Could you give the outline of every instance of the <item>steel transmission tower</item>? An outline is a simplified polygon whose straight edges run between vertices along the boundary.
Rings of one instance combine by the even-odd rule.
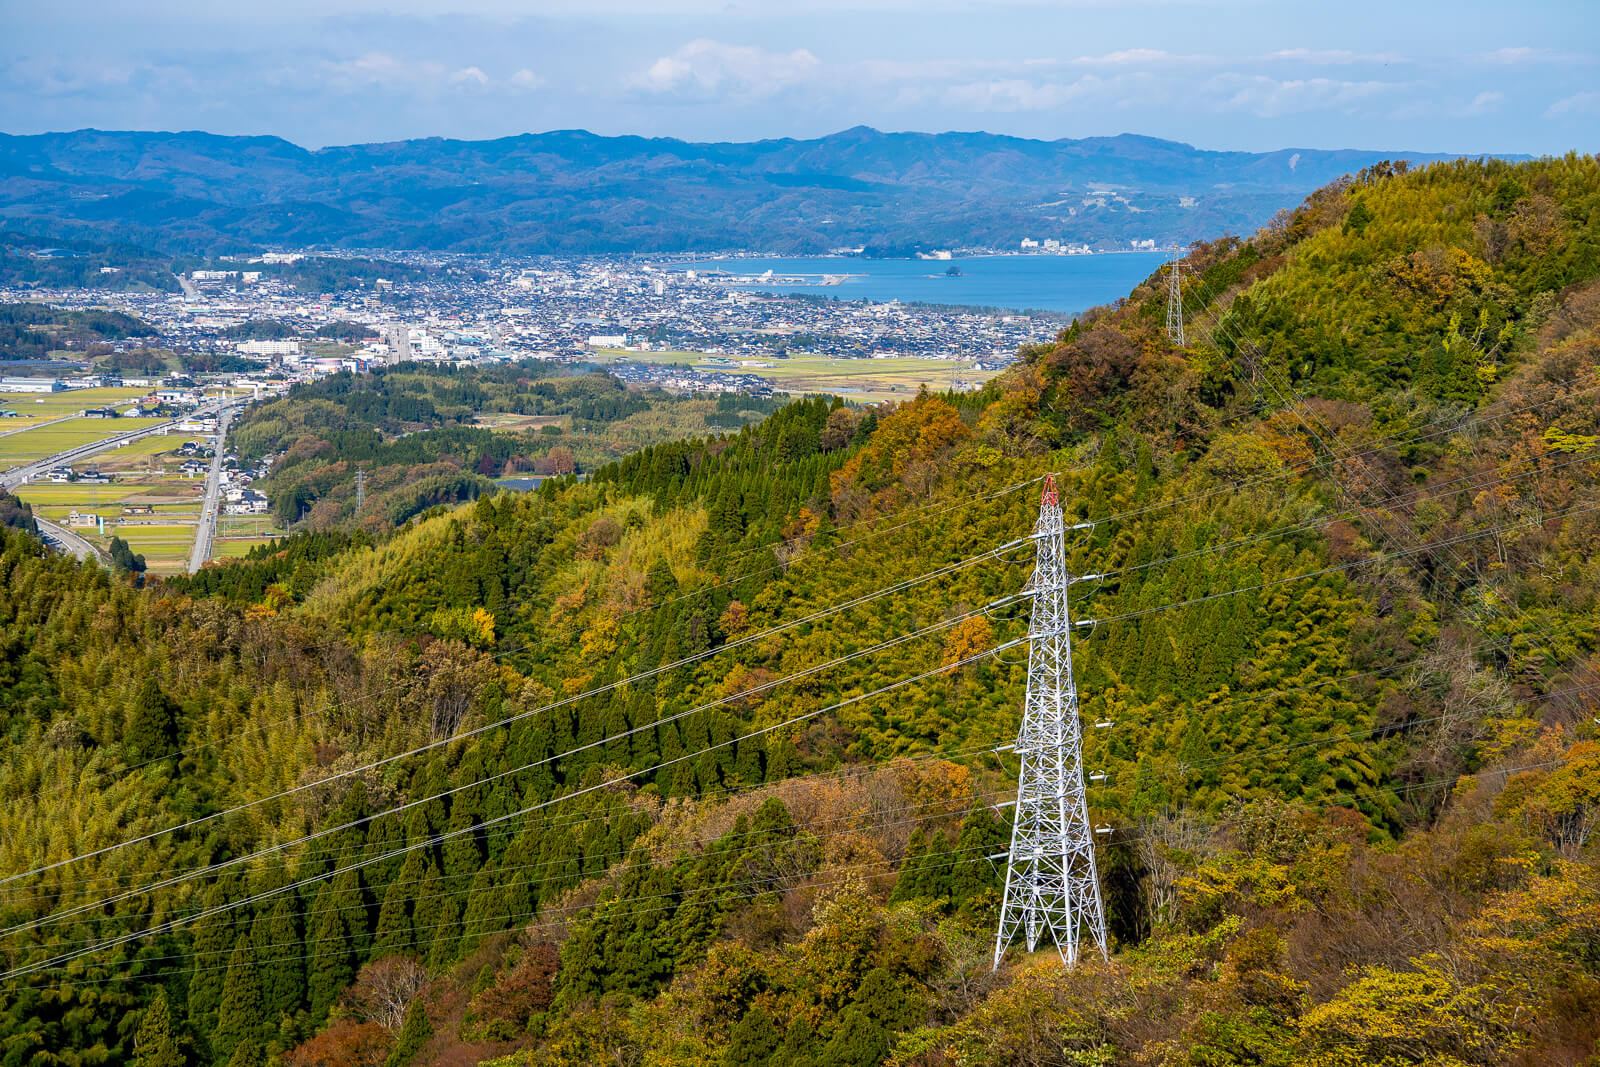
[[[1167,331],[1170,342],[1181,347],[1186,345],[1184,330],[1180,272],[1180,260],[1175,253],[1170,263],[1167,308]]]
[[[358,513],[364,507],[365,493],[365,483],[366,477],[364,469],[358,469],[355,478],[356,501],[355,508]]]
[[[1014,823],[994,959],[995,969],[1020,931],[1030,952],[1045,938],[1054,944],[1068,967],[1076,964],[1085,941],[1107,956],[1107,931],[1094,854],[1094,833],[1088,818],[1078,705],[1071,662],[1071,629],[1064,541],[1065,528],[1056,483],[1046,478],[1035,535],[1037,558],[1032,578],[1025,591],[1032,596],[1028,679],[1021,726],[1015,747],[1021,761]]]

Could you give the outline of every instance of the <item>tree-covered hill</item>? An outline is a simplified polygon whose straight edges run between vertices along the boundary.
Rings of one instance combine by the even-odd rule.
[[[1186,346],[1166,336],[1164,268],[1117,306],[1088,316],[979,393],[867,410],[807,399],[726,435],[654,444],[592,473],[427,514],[378,537],[306,532],[198,583],[136,589],[0,529],[0,801],[12,815],[0,840],[0,882],[0,1062],[668,1064],[1587,1064],[1600,1050],[1600,611],[1600,161],[1377,167],[1326,188],[1252,238],[1196,245],[1185,263]],[[1028,534],[1043,474],[1056,472],[1073,521],[1094,522],[1068,542],[1080,629],[1075,660],[1086,723],[1090,792],[1115,951],[1067,973],[1049,952],[989,968],[1015,756],[1007,752],[1022,698]]]
[[[270,458],[270,477],[263,483],[283,524],[316,531],[351,525],[382,533],[434,506],[469,500],[494,490],[497,477],[583,473],[648,444],[745,424],[775,408],[773,400],[735,396],[676,397],[659,390],[631,390],[604,372],[574,373],[567,367],[531,362],[469,369],[409,364],[357,376],[347,373],[296,386],[283,398],[249,408],[230,438],[246,463]],[[355,507],[355,471],[366,472],[368,496],[362,508]]]
[[[1009,247],[1028,234],[1123,248],[1128,240],[1172,240],[1253,227],[1320,184],[1385,157],[1383,152],[1294,149],[1257,153],[1216,151],[1135,135],[1043,141],[981,133],[890,133],[859,127],[814,139],[711,144],[561,130],[474,142],[435,138],[307,150],[277,138],[87,130],[0,138],[0,216],[35,234],[112,236],[185,252],[253,250],[261,245],[414,248],[527,254],[759,249],[812,253],[859,245],[900,255],[913,248]]]

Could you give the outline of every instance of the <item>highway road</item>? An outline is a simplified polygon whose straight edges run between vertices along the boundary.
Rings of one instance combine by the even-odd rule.
[[[200,408],[190,415],[124,433],[76,447],[0,473],[0,489],[11,490],[55,467],[72,463],[173,427],[185,419],[215,413],[219,410],[219,404]],[[225,406],[230,412],[243,401],[233,401]]]
[[[232,409],[224,409],[220,414],[217,434],[214,440],[214,455],[207,479],[200,517],[196,530],[196,535],[188,566],[189,573],[197,573],[210,558],[220,506],[221,486],[220,478],[228,428],[233,413]]]
[[[0,438],[29,431],[35,429],[41,429],[79,416],[73,413],[35,423],[23,425],[7,429],[0,429]],[[1,427],[14,420],[6,420],[0,423]]]
[[[109,565],[109,559],[102,551],[77,533],[48,520],[35,517],[35,521],[46,543],[59,551],[71,555],[80,560],[93,560]]]

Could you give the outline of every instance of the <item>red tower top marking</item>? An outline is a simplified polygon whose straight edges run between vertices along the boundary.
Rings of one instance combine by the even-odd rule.
[[[1041,505],[1059,506],[1059,495],[1053,474],[1046,474],[1044,482],[1041,500]]]

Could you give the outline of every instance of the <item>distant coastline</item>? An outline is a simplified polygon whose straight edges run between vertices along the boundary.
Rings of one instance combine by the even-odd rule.
[[[668,272],[726,276],[728,289],[782,294],[806,298],[910,303],[969,309],[991,313],[1073,315],[1121,297],[1166,261],[1168,251],[1131,250],[1091,254],[986,253],[979,255],[953,255],[951,260],[897,257],[872,258],[839,254],[797,257],[746,254],[676,259],[664,267]],[[943,273],[950,264],[962,266],[958,276]]]

